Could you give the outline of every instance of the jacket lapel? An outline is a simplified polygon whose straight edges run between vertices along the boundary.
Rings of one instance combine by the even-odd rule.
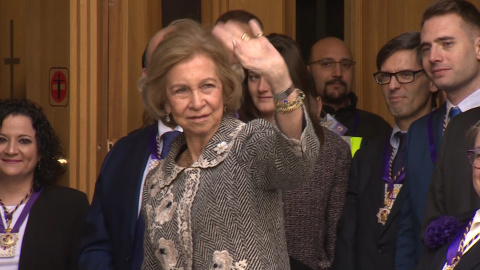
[[[467,269],[476,269],[480,268],[480,256],[479,258],[480,250],[480,242],[478,242],[473,246],[464,254],[459,262],[455,268],[456,270]]]
[[[446,111],[446,103],[445,103],[439,107],[434,113],[433,117],[434,135],[434,140],[437,156],[440,150],[441,141],[443,136],[444,130],[444,122]]]

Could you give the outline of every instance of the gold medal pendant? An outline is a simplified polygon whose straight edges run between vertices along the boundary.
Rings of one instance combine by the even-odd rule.
[[[15,256],[16,246],[18,239],[18,233],[0,233],[0,258],[6,258],[13,257]]]
[[[386,222],[390,213],[390,209],[383,207],[384,208],[379,208],[379,210],[377,214],[378,222],[379,223],[383,225],[385,225]]]
[[[8,233],[1,233],[0,236],[0,247],[9,248],[15,245],[18,239],[18,233],[10,233],[6,232]]]

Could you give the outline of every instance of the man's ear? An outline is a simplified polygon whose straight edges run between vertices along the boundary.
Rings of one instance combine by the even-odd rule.
[[[475,39],[474,46],[475,44],[476,56],[477,60],[480,60],[480,37],[478,37]]]
[[[147,77],[148,74],[147,73],[146,68],[143,68],[142,71],[141,76],[143,77]]]

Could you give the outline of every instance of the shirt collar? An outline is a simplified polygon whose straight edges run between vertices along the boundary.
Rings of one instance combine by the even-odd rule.
[[[158,121],[158,133],[160,137],[166,132],[168,132],[174,130],[178,131],[183,132],[183,129],[179,126],[177,126],[173,129],[165,125],[164,125],[162,121]]]
[[[401,131],[399,127],[398,127],[396,123],[394,123],[394,125],[390,138],[390,144],[393,148],[397,149],[400,143],[400,139],[396,136],[394,135],[398,132],[407,133],[407,131]]]
[[[480,107],[480,89],[477,89],[477,90],[468,96],[458,104],[456,106],[457,107],[463,112],[467,111],[473,108]],[[451,102],[447,99],[446,103],[447,107],[447,115],[451,108],[455,106]]]

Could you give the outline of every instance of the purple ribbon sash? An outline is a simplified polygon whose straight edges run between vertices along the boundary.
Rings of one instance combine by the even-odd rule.
[[[34,191],[27,202],[20,215],[13,228],[12,229],[11,233],[18,233],[21,225],[22,225],[34,203],[38,197],[41,192],[43,191],[44,187],[43,187],[38,191]],[[2,220],[2,222],[0,222],[0,233],[5,233],[5,229],[4,225]]]
[[[159,158],[160,153],[158,151],[158,144],[157,140],[158,132],[158,128],[157,128],[151,133],[150,137],[151,135],[149,142],[149,148],[151,155],[151,159],[156,160],[160,159]]]
[[[393,148],[390,146],[390,142],[387,140],[386,144],[384,148],[383,169],[383,174],[382,179],[388,184],[387,191],[391,193],[393,189],[395,183],[400,184],[404,181],[405,177],[405,171],[402,172],[396,180],[394,183],[394,179],[391,179],[389,171],[390,171],[390,158],[389,151],[391,148],[393,152]]]
[[[461,230],[456,234],[454,238],[451,242],[447,250],[446,258],[446,262],[448,266],[456,256],[459,255],[461,256],[463,254],[457,254],[458,249],[462,238],[466,231],[469,223],[467,222],[463,230]]]

